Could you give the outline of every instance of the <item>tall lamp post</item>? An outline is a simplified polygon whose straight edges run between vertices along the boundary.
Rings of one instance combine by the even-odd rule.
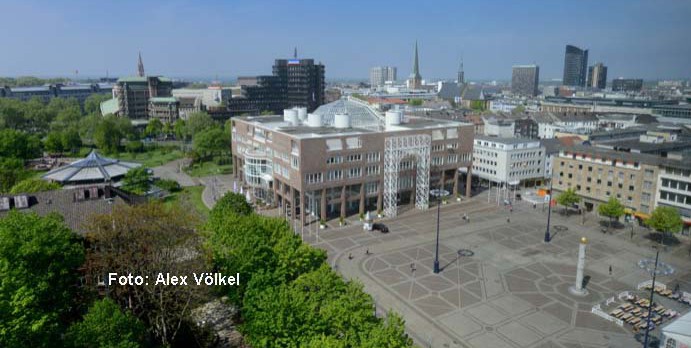
[[[546,243],[550,242],[551,238],[550,233],[551,208],[551,204],[553,197],[553,175],[551,175],[550,182],[549,196],[548,207],[548,212],[547,225],[544,237],[544,242]]]
[[[440,188],[440,190],[437,195],[438,200],[437,213],[436,233],[436,237],[435,258],[433,268],[433,273],[438,274],[440,270],[439,267],[439,241],[440,219],[440,215],[441,197],[442,193]]]
[[[653,269],[652,283],[648,310],[646,322],[646,329],[643,348],[647,348],[648,347],[650,327],[651,323],[651,316],[653,304],[653,300],[658,263],[659,255],[659,249],[657,249],[654,270]]]

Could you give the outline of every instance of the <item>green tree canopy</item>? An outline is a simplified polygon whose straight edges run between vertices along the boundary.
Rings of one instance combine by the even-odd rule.
[[[116,153],[119,149],[121,140],[124,136],[116,116],[111,115],[103,118],[95,127],[93,131],[93,140],[95,145],[104,152],[109,153]]]
[[[230,151],[231,141],[230,134],[225,132],[221,127],[214,127],[199,132],[194,136],[193,143],[193,148],[203,159],[213,155],[225,153]]]
[[[414,106],[421,106],[423,104],[423,100],[418,98],[414,98],[409,100],[409,105]]]
[[[60,218],[54,216],[40,217],[34,213],[25,213],[13,211],[0,220],[0,347],[54,347],[60,336],[76,296],[79,275],[76,270],[84,261],[83,247],[75,234],[64,226]]]
[[[614,197],[610,197],[607,203],[598,205],[598,213],[601,215],[609,218],[609,226],[611,227],[613,221],[624,215],[625,206],[618,200]]]
[[[217,123],[212,119],[210,115],[204,112],[196,112],[191,114],[190,114],[186,123],[185,130],[187,138],[190,139],[197,135],[196,134],[208,129],[212,128],[217,126]]]
[[[20,159],[14,158],[0,157],[0,192],[8,192],[15,185],[22,180],[28,176],[28,171],[24,169],[24,161]]]
[[[654,210],[650,217],[645,222],[646,225],[664,234],[671,233],[676,233],[680,232],[683,226],[683,221],[677,209],[672,207],[658,206]]]
[[[559,194],[556,198],[557,203],[563,206],[566,212],[567,208],[580,201],[580,197],[576,194],[573,188],[568,188],[567,190]]]
[[[125,175],[123,179],[123,183],[122,188],[127,191],[137,194],[141,195],[146,194],[149,190],[151,182],[151,174],[148,168],[144,167],[137,167],[139,168],[130,169]]]
[[[156,137],[162,133],[163,127],[163,123],[158,119],[155,118],[150,120],[146,127],[144,132],[146,136],[152,137]]]
[[[85,100],[84,107],[84,111],[89,114],[101,115],[100,110],[100,104],[103,102],[112,98],[112,95],[108,94],[92,94]]]
[[[5,157],[21,159],[25,160],[41,156],[41,147],[40,140],[36,136],[28,134],[24,132],[11,129],[6,129],[4,130],[0,130],[0,157]]]
[[[76,323],[70,327],[66,336],[66,340],[73,348],[138,348],[145,344],[145,327],[136,317],[129,313],[123,312],[115,302],[108,298],[96,301],[84,316],[82,321]]]
[[[46,181],[41,179],[35,179],[26,179],[19,182],[12,187],[9,193],[13,194],[26,193],[33,193],[38,192],[49,191],[53,190],[60,189],[60,184]]]

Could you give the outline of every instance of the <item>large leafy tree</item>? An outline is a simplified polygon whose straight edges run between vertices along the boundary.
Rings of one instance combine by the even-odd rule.
[[[97,301],[89,308],[88,312],[84,315],[83,320],[71,326],[67,332],[66,339],[69,345],[75,348],[135,348],[140,347],[145,343],[146,333],[143,323],[130,313],[123,311],[112,299],[107,298]]]
[[[563,206],[564,206],[564,212],[568,212],[567,208],[580,201],[580,197],[576,194],[573,188],[568,188],[568,189],[558,195],[556,198],[557,203]]]
[[[103,102],[112,98],[111,94],[92,94],[85,100],[84,107],[84,111],[88,114],[93,114],[100,115],[100,104]]]
[[[6,192],[10,191],[12,187],[22,180],[28,176],[28,172],[24,168],[24,164],[23,160],[15,158],[8,158],[0,157],[0,192]]]
[[[0,220],[0,347],[54,347],[59,338],[73,307],[73,301],[76,296],[79,275],[76,270],[84,262],[84,252],[81,243],[73,232],[64,226],[60,218],[55,216],[41,217],[33,213],[11,212]]]
[[[16,158],[25,160],[38,157],[41,155],[41,147],[40,140],[36,136],[27,134],[27,133],[10,129],[0,130],[0,157]]]
[[[194,136],[193,143],[193,149],[203,158],[205,158],[230,151],[230,134],[225,132],[221,127],[213,127],[199,132]]]
[[[600,204],[598,207],[598,213],[603,216],[607,217],[609,220],[609,227],[611,228],[613,221],[624,215],[625,206],[618,200],[614,197],[610,197],[610,199],[604,204]]]
[[[683,221],[677,209],[672,207],[658,206],[654,210],[650,217],[645,222],[646,225],[661,233],[660,240],[662,243],[666,235],[670,233],[676,233],[680,232],[683,226]]]
[[[146,127],[144,132],[146,136],[152,137],[156,137],[162,133],[163,127],[163,123],[158,119],[155,118],[150,120]]]
[[[124,175],[123,182],[122,188],[127,191],[141,195],[146,194],[150,188],[151,182],[151,174],[148,168],[144,167],[137,168],[131,169]]]
[[[190,139],[197,135],[196,134],[200,132],[217,126],[217,123],[212,119],[210,115],[204,112],[196,112],[189,115],[188,119],[185,126],[185,130],[186,136]]]
[[[35,179],[31,178],[20,181],[16,184],[10,189],[9,193],[13,194],[26,193],[32,193],[60,189],[60,184],[54,182],[50,182],[40,179]]]
[[[94,127],[93,138],[94,143],[98,148],[107,153],[116,153],[119,149],[121,140],[124,136],[115,116],[106,116]]]
[[[121,275],[132,273],[148,277],[147,283],[140,285],[127,285],[111,284],[109,288],[109,296],[122,308],[127,310],[144,322],[160,344],[166,346],[174,342],[182,327],[191,330],[195,329],[188,326],[191,309],[198,305],[206,287],[197,287],[192,278],[193,273],[200,274],[208,270],[200,256],[198,235],[195,230],[198,220],[190,211],[177,206],[167,207],[159,203],[151,203],[131,206],[114,206],[112,213],[94,216],[89,220],[87,238],[89,245],[87,253],[87,274],[95,280],[107,281],[107,275],[112,272]],[[189,275],[186,286],[164,286],[156,283],[159,274],[167,274],[175,275]]]

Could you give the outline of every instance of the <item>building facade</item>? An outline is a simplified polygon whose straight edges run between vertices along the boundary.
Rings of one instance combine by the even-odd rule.
[[[545,148],[541,145],[539,140],[514,138],[504,138],[484,136],[475,136],[473,151],[473,175],[495,184],[516,186],[522,184],[527,187],[543,183],[545,166]]]
[[[262,112],[271,112],[278,115],[283,109],[294,107],[306,107],[310,113],[325,102],[325,67],[321,64],[315,64],[314,59],[276,59],[273,68],[273,75],[267,76],[258,76],[251,83],[247,83],[241,86],[242,96],[230,99],[228,103],[228,109],[231,115],[252,114],[257,115]],[[244,81],[250,81],[245,76]]]
[[[625,92],[639,92],[642,90],[643,80],[641,79],[621,78],[617,78],[612,81],[612,91]]]
[[[397,77],[397,68],[390,66],[379,66],[370,68],[370,84],[374,89],[374,87],[383,86],[388,81],[395,81]]]
[[[539,73],[539,66],[535,65],[515,65],[512,69],[512,75],[511,90],[513,94],[532,97],[538,95]]]
[[[154,97],[149,99],[149,106],[148,115],[149,119],[157,119],[162,122],[167,123],[174,123],[179,117],[179,102],[176,98],[172,97]]]
[[[661,163],[657,183],[658,192],[655,197],[655,206],[669,206],[677,209],[684,221],[684,226],[682,230],[683,235],[689,236],[691,227],[691,163],[687,157],[685,161],[683,158],[678,160],[665,160]]]
[[[586,76],[588,64],[588,51],[586,48],[585,50],[572,45],[567,45],[565,51],[565,55],[563,77],[563,85],[568,86],[581,87],[585,87],[586,83]]]
[[[598,89],[606,89],[607,73],[607,67],[602,63],[596,63],[596,64],[588,68],[588,77],[587,86],[591,88]]]
[[[46,103],[55,98],[73,98],[83,105],[86,99],[93,94],[111,94],[113,86],[109,83],[94,83],[92,84],[73,84],[67,85],[63,84],[59,84],[43,86],[19,87],[6,87],[0,86],[0,98],[8,98],[26,101],[37,98]]]
[[[167,97],[171,97],[173,86],[172,81],[168,78],[156,76],[149,76],[141,77],[137,76],[133,77],[119,78],[113,89],[113,98],[116,104],[116,110],[109,112],[120,116],[124,116],[132,119],[145,120],[149,118],[150,102],[150,98]]]
[[[387,112],[386,119],[364,103],[343,99],[336,105],[326,104],[310,115],[303,109],[285,110],[284,116],[240,117],[233,118],[232,150],[234,171],[250,189],[255,198],[274,204],[293,217],[299,216],[302,223],[315,218],[325,219],[385,210],[393,203],[393,210],[397,204],[427,204],[428,194],[420,196],[420,190],[442,186],[452,194],[462,192],[458,168],[470,168],[473,136],[473,126],[463,122],[436,120],[409,117],[404,121],[401,112]],[[470,185],[466,185],[466,194],[470,193]]]

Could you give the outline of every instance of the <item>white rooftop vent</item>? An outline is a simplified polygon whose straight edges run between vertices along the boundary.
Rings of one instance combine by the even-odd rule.
[[[14,198],[15,208],[18,209],[24,209],[29,207],[28,198],[26,195],[22,195],[20,196],[15,196]]]
[[[402,119],[402,112],[400,111],[387,111],[385,115],[385,123],[387,127],[389,126],[398,125],[401,123]]]
[[[308,114],[307,117],[307,125],[310,127],[322,127],[323,123],[322,122],[322,115],[318,114]]]
[[[10,209],[10,201],[9,197],[0,197],[0,211],[6,211]]]
[[[334,127],[337,128],[341,129],[350,128],[351,126],[351,120],[349,115],[345,114],[336,114],[334,118]]]
[[[298,117],[301,122],[304,122],[307,118],[307,108],[305,107],[299,107],[295,109],[297,109]]]
[[[293,126],[297,126],[299,122],[298,115],[298,111],[295,109],[284,109],[284,121],[289,123]]]

